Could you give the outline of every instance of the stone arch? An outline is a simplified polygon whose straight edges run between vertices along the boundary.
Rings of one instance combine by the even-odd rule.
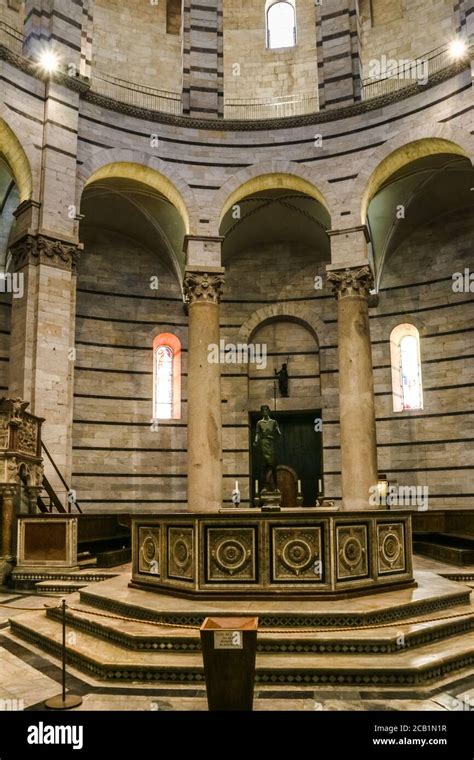
[[[11,171],[18,189],[20,202],[28,200],[32,198],[34,189],[32,172],[31,167],[31,159],[29,158],[25,149],[20,142],[16,134],[20,132],[20,124],[18,118],[13,114],[6,114],[4,108],[2,108],[0,119],[0,154],[4,156],[5,160]]]
[[[257,330],[270,322],[280,320],[288,320],[296,322],[307,328],[317,342],[319,348],[324,345],[327,334],[327,327],[323,321],[313,313],[311,307],[298,304],[283,303],[279,304],[273,304],[262,307],[253,312],[240,327],[238,335],[238,341],[244,343],[248,343]]]
[[[346,199],[346,207],[365,224],[369,205],[371,200],[388,177],[404,166],[419,158],[442,152],[462,156],[474,162],[474,137],[461,128],[444,124],[438,124],[431,126],[422,126],[415,129],[405,130],[386,142],[363,160],[364,164]]]
[[[77,188],[77,204],[79,208],[82,193],[86,186],[98,180],[113,177],[118,177],[132,179],[155,189],[168,199],[178,210],[184,222],[187,234],[196,234],[199,226],[199,211],[193,191],[177,171],[158,158],[145,153],[127,149],[105,149],[98,152],[80,167],[78,171]]]
[[[210,205],[211,210],[210,229],[211,235],[218,235],[221,221],[227,211],[237,202],[252,193],[279,188],[285,188],[306,193],[322,204],[331,217],[331,208],[328,199],[331,195],[331,189],[326,180],[321,181],[310,168],[290,161],[276,160],[272,160],[252,165],[236,173],[216,192]]]

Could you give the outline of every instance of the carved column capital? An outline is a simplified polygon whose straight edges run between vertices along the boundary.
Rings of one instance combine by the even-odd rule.
[[[372,272],[369,266],[364,266],[355,268],[348,268],[328,272],[328,280],[332,286],[334,294],[338,300],[348,296],[357,296],[365,298],[369,297],[370,290],[373,286],[374,280]]]
[[[224,269],[220,269],[216,271],[200,271],[186,270],[184,280],[184,290],[185,304],[190,305],[196,303],[211,303],[218,304],[221,299],[225,279],[224,274]]]
[[[41,235],[35,235],[27,234],[14,243],[10,249],[15,272],[19,270],[24,266],[30,264],[36,265],[45,264],[66,270],[76,271],[77,262],[79,260],[81,245]]]

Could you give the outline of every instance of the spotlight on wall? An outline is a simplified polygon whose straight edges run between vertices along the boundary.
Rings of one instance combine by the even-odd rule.
[[[41,54],[39,58],[39,64],[45,73],[50,74],[50,75],[57,71],[59,67],[59,59],[56,53],[52,50],[44,50]]]
[[[448,49],[450,55],[452,59],[458,60],[462,58],[466,55],[467,51],[467,47],[466,42],[460,39],[454,39],[450,44]]]

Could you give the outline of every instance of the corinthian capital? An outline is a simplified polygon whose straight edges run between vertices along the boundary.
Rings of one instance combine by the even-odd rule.
[[[203,302],[219,304],[222,294],[223,286],[225,281],[224,274],[224,269],[217,272],[213,272],[193,271],[189,270],[185,272],[184,283],[184,293],[186,305]]]
[[[358,296],[368,298],[370,290],[373,286],[374,280],[372,272],[369,266],[354,268],[346,268],[342,270],[332,271],[328,273],[328,280],[331,284],[336,298],[340,299],[347,296]]]
[[[10,249],[15,270],[18,270],[27,264],[46,264],[63,269],[75,271],[80,252],[79,253],[80,246],[75,244],[57,239],[47,237],[43,235],[30,235],[28,234],[14,243]]]

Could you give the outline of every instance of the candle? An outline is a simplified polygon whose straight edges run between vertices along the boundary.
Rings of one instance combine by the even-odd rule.
[[[236,479],[235,484],[235,491],[238,491],[238,482]]]
[[[298,480],[297,489],[298,487],[298,494],[301,494],[301,480]]]
[[[322,492],[322,483],[321,479],[318,479],[318,494],[321,494]]]
[[[258,493],[259,489],[259,484],[258,480],[255,480],[255,492]]]

